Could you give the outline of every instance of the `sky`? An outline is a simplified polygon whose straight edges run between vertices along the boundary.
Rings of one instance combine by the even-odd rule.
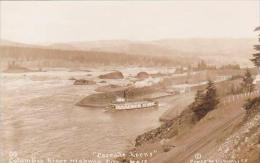
[[[42,1],[38,2],[34,1],[19,1],[0,1],[1,12],[0,23],[0,33],[1,39],[27,43],[48,43],[77,41],[110,40],[118,39],[131,40],[152,40],[176,38],[239,38],[250,37],[254,38],[258,35],[253,31],[255,27],[259,25],[260,19],[260,0],[175,0],[171,1],[127,1],[125,2],[115,1]]]

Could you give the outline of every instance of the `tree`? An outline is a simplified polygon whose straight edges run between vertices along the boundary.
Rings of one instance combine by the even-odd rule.
[[[202,90],[198,90],[196,94],[194,102],[191,105],[191,110],[195,113],[197,121],[198,120],[199,120],[207,114],[207,113],[204,103],[205,105],[205,95],[203,91]]]
[[[254,46],[256,51],[259,51],[257,53],[253,54],[253,58],[251,60],[255,65],[256,66],[259,68],[260,66],[260,45],[256,45]],[[256,31],[260,31],[260,27],[258,27],[254,30]],[[259,39],[258,39],[260,43],[260,33],[259,35]]]
[[[210,79],[209,81],[205,91],[197,91],[196,98],[195,96],[195,101],[192,103],[191,108],[194,112],[198,120],[199,120],[204,117],[207,113],[215,109],[219,102],[217,95],[217,91],[214,82],[213,83]]]
[[[247,69],[244,75],[243,80],[241,84],[241,90],[244,92],[250,92],[254,91],[254,86],[253,82],[254,80],[249,70]]]
[[[201,60],[198,64],[197,69],[199,70],[203,70],[207,69],[208,66],[207,65],[204,60]]]
[[[193,108],[197,108],[202,107],[204,100],[204,92],[202,90],[198,90],[195,96],[195,99],[193,103],[191,104],[193,104]]]
[[[217,92],[214,82],[213,83],[210,79],[208,82],[208,84],[206,90],[205,100],[206,106],[208,109],[210,111],[214,109],[215,109],[215,108],[219,102],[218,98],[217,97]]]

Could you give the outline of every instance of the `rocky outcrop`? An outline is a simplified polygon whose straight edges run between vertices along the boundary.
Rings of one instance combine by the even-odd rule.
[[[97,88],[96,90],[95,88],[95,91],[100,92],[109,92],[118,91],[126,89],[125,87],[117,85],[111,84],[103,86]]]
[[[105,92],[94,94],[89,95],[77,103],[77,105],[81,106],[96,107],[105,107],[110,105],[112,101],[115,101],[117,97],[124,97],[124,90],[126,90],[126,88],[119,88],[119,90],[117,91],[113,91]],[[133,88],[129,88],[128,86],[127,91],[127,97],[129,100],[149,98],[147,99],[151,98],[146,96],[149,96],[155,92],[158,92],[158,88],[156,87],[151,87]]]
[[[161,141],[163,139],[167,139],[171,138],[176,135],[180,133],[182,133],[188,130],[191,126],[195,124],[194,122],[195,118],[194,112],[190,109],[188,107],[188,109],[182,112],[181,115],[174,119],[166,122],[164,123],[159,127],[155,129],[149,131],[143,134],[138,136],[135,141],[135,145],[136,147],[139,146],[149,143],[153,143]]]
[[[136,76],[137,79],[145,79],[150,77],[150,75],[146,72],[139,72]]]
[[[96,82],[91,80],[79,79],[74,81],[74,85],[92,85],[96,84]]]
[[[98,83],[108,83],[104,80],[103,80]]]
[[[218,154],[220,158],[225,159],[248,159],[248,161],[254,161],[258,159],[259,155],[258,149],[259,143],[259,120],[260,116],[258,115],[254,115],[256,116],[251,116],[251,118],[247,120],[245,124],[244,124],[235,132],[230,136],[226,138],[224,142],[218,147]]]
[[[123,79],[124,78],[123,74],[119,71],[116,71],[102,75],[99,76],[100,79]]]
[[[246,113],[245,120],[251,119],[250,118],[253,116],[259,114],[260,100],[260,96],[256,97],[252,99],[249,99],[244,105],[244,110],[245,108],[247,115]]]

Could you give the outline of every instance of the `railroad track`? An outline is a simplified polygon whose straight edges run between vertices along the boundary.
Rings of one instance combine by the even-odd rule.
[[[186,144],[184,147],[178,146],[181,148],[175,152],[173,151],[177,149],[172,149],[172,154],[171,151],[167,155],[169,156],[163,158],[164,162],[160,160],[159,162],[164,163],[170,163],[174,162],[181,163],[190,162],[190,159],[200,150],[211,142],[217,139],[221,133],[231,127],[236,124],[243,118],[243,113],[245,112],[241,109],[237,114],[231,117],[227,120],[216,127],[204,135],[194,142],[190,144]],[[152,163],[153,163],[157,160],[156,162],[158,162],[158,157],[157,159],[149,161]],[[226,108],[224,109],[228,109],[230,108]]]
[[[205,146],[210,142],[218,138],[219,134],[223,131],[231,127],[235,124],[237,123],[235,122],[242,119],[239,119],[243,117],[243,112],[241,112],[241,113],[235,116],[213,130],[209,133],[210,134],[205,135],[195,142],[188,146],[190,147],[183,152],[185,153],[184,156],[179,157],[179,160],[177,157],[177,162],[184,163],[182,162],[188,161],[193,156],[201,149]],[[189,149],[192,149],[190,152]]]

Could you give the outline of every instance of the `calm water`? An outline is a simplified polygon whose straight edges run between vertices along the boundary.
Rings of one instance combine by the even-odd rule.
[[[159,125],[158,117],[166,110],[162,109],[126,111],[113,113],[104,112],[104,109],[94,109],[75,106],[75,103],[87,95],[93,93],[96,86],[74,86],[68,78],[73,75],[84,76],[86,73],[82,73],[43,72],[39,73],[15,74],[2,74],[1,87],[1,102],[3,105],[1,112],[2,129],[1,133],[2,137],[1,145],[4,150],[4,157],[7,157],[9,151],[16,151],[20,158],[30,158],[32,154],[36,157],[44,159],[48,157],[59,159],[85,159],[96,158],[93,152],[107,153],[123,151],[132,146],[132,143],[137,135],[146,131]]]

